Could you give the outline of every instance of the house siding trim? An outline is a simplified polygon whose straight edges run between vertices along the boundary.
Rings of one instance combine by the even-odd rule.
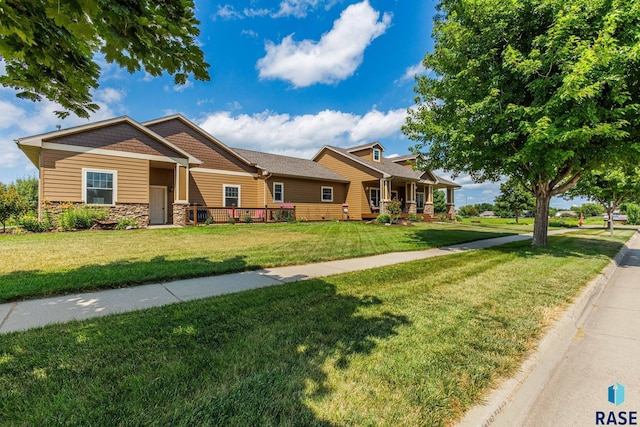
[[[188,164],[188,160],[184,158],[169,157],[157,155],[136,153],[95,148],[78,146],[74,146],[63,144],[47,142],[42,142],[42,149],[49,149],[58,151],[62,151],[110,156],[117,157],[122,157],[138,159],[177,163],[187,167]]]
[[[206,173],[224,175],[239,176],[243,176],[247,177],[258,178],[258,174],[256,173],[241,172],[213,169],[203,168],[197,167],[199,168],[193,168],[189,171],[193,173],[193,172]]]

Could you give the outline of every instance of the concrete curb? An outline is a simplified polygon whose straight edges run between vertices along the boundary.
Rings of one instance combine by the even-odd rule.
[[[540,342],[535,353],[528,357],[522,365],[518,374],[514,377],[505,381],[489,395],[485,403],[476,406],[469,410],[457,426],[462,427],[480,426],[484,427],[495,426],[511,426],[520,425],[540,392],[551,376],[554,368],[562,359],[583,322],[591,311],[595,302],[617,269],[619,264],[629,250],[630,243],[639,236],[637,232],[625,244],[614,258],[595,279],[589,282],[581,293],[550,330],[546,334]]]

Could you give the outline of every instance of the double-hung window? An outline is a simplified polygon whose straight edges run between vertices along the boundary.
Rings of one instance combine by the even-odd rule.
[[[284,183],[274,182],[273,185],[273,202],[283,203],[284,201]]]
[[[321,188],[321,201],[324,202],[333,202],[333,187],[323,186]]]
[[[97,170],[83,169],[83,201],[89,205],[115,205],[117,186],[117,171]]]
[[[232,185],[223,185],[224,199],[224,207],[240,207],[240,186]]]
[[[373,160],[377,162],[380,162],[381,160],[381,150],[376,148],[374,149],[373,150]]]

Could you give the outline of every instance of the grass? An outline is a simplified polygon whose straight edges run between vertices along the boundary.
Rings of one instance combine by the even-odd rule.
[[[179,425],[430,426],[451,425],[500,379],[513,374],[545,330],[588,281],[604,267],[633,231],[617,231],[613,239],[601,230],[588,230],[566,236],[551,236],[549,248],[533,248],[525,241],[490,249],[262,289],[120,315],[60,325],[0,336],[0,419],[7,425]]]
[[[353,222],[328,223],[262,224],[120,231],[92,231],[0,236],[0,302],[75,292],[218,274],[276,266],[299,264],[391,252],[422,249],[511,234],[510,230],[442,224],[422,224],[412,227],[386,227]]]
[[[520,218],[516,224],[515,218],[488,218],[472,217],[470,218],[463,218],[461,223],[473,225],[477,227],[497,228],[498,227],[507,230],[519,232],[533,232],[534,218]],[[551,218],[549,221],[549,229],[555,229],[573,227],[578,227],[579,218]],[[591,226],[595,225],[604,227],[602,217],[592,217],[583,219],[583,225],[587,225]]]

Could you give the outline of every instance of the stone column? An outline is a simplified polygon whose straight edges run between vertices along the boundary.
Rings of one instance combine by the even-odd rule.
[[[414,201],[407,201],[406,204],[408,211],[408,213],[412,213],[416,214],[417,212],[417,203]]]
[[[173,203],[173,225],[178,226],[185,226],[187,218],[187,211],[188,203],[181,202]]]

